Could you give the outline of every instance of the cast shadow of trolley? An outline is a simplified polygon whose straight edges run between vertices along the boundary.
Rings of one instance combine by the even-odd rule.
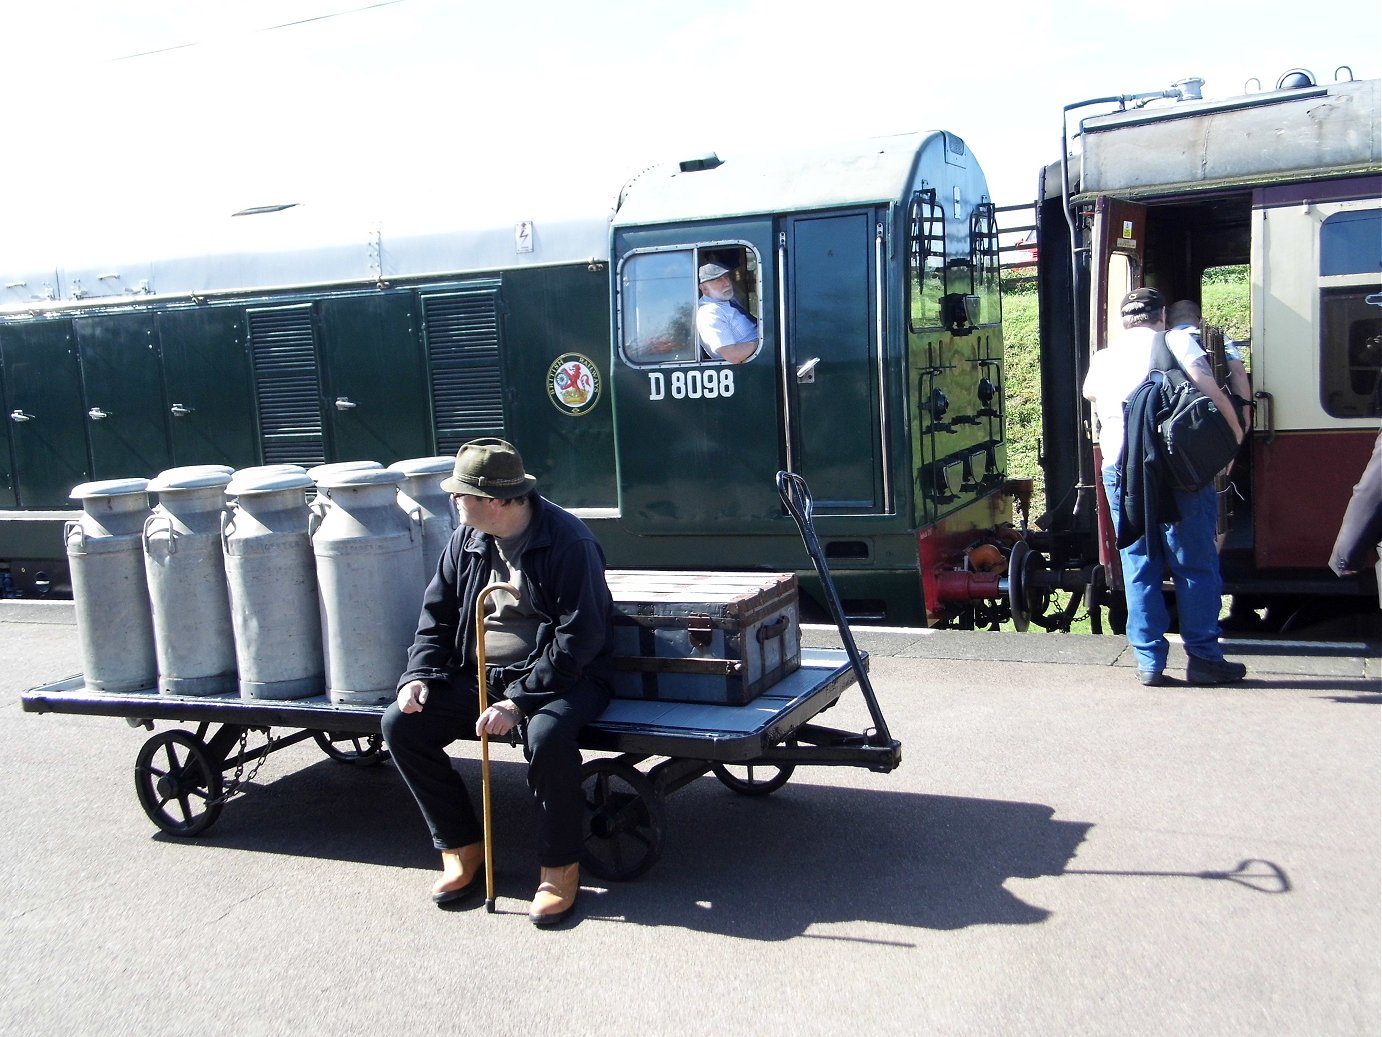
[[[1050,913],[1005,889],[1008,879],[1061,875],[1092,825],[1055,819],[1053,808],[1039,804],[798,783],[769,797],[738,796],[709,776],[685,786],[667,820],[666,852],[655,868],[631,881],[610,881],[584,874],[581,918],[644,925],[667,925],[767,941],[800,937],[821,924],[858,921],[947,930],[982,924],[1026,925],[1044,921]],[[348,771],[325,760],[253,788],[206,838],[220,847],[433,871],[436,858],[401,780],[389,765]],[[495,816],[496,883],[502,911],[529,897],[537,853],[523,763],[496,759],[491,762]],[[456,764],[472,787],[478,788],[478,762],[462,758]]]

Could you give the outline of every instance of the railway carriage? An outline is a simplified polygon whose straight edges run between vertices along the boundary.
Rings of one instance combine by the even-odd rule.
[[[1155,286],[1169,298],[1200,301],[1225,271],[1248,272],[1251,333],[1240,345],[1247,358],[1255,405],[1250,437],[1227,475],[1219,477],[1221,558],[1226,593],[1234,595],[1234,620],[1256,629],[1298,629],[1340,611],[1377,607],[1372,573],[1341,581],[1325,569],[1342,514],[1376,437],[1382,412],[1382,166],[1378,80],[1321,83],[1297,69],[1271,89],[1224,100],[1202,100],[1193,79],[1166,91],[1097,99],[1068,106],[1067,115],[1098,104],[1106,110],[1079,121],[1063,160],[1044,170],[1038,204],[1044,454],[1049,507],[1046,524],[1065,542],[1087,542],[1099,575],[1094,598],[1121,612],[1121,576],[1106,504],[1098,487],[1098,446],[1080,390],[1090,356],[1118,333],[1118,301],[1132,287]],[[1222,370],[1224,333],[1206,313],[1205,343]]]

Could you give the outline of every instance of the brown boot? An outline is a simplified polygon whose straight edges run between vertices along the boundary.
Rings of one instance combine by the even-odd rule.
[[[441,851],[444,876],[433,885],[432,898],[437,905],[444,905],[458,900],[481,888],[480,878],[484,869],[484,851],[482,842],[477,842],[459,848]]]
[[[542,867],[540,877],[540,884],[531,905],[528,919],[534,924],[540,926],[550,926],[560,923],[573,912],[579,888],[579,862],[561,867]]]

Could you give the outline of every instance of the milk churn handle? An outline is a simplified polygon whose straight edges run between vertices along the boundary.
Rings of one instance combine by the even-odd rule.
[[[220,531],[223,554],[230,555],[229,538],[229,533],[234,521],[234,511],[236,505],[233,501],[228,503],[227,509],[221,512],[220,519]]]
[[[776,478],[779,495],[795,522],[814,565],[829,607],[852,666],[856,674],[874,724],[876,744],[886,745],[890,740],[889,732],[873,691],[869,677],[847,621],[812,523],[813,500],[807,483],[801,475],[787,471],[778,471]]]
[[[86,549],[86,537],[84,528],[80,522],[70,520],[64,523],[64,543],[66,544],[71,537],[74,531],[79,535],[80,539],[77,550],[84,553]]]
[[[315,504],[308,508],[308,534],[310,540],[321,527],[325,514],[325,508],[321,508],[320,512]]]
[[[168,546],[168,555],[176,554],[177,548],[176,544],[177,536],[171,516],[151,514],[146,518],[143,528],[143,544],[145,553],[148,554],[150,549],[150,540],[155,531],[154,527],[159,523],[166,523],[169,541]]]
[[[410,541],[416,541],[416,537],[414,533],[414,527],[420,530],[423,525],[423,515],[421,505],[416,505],[407,512],[411,521],[409,527],[410,537]]]

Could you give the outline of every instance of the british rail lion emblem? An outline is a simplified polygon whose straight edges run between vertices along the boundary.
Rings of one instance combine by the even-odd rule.
[[[598,401],[601,390],[601,378],[598,370],[588,357],[577,353],[567,353],[558,357],[550,367],[547,378],[548,394],[558,409],[572,416],[583,415],[592,409]]]

